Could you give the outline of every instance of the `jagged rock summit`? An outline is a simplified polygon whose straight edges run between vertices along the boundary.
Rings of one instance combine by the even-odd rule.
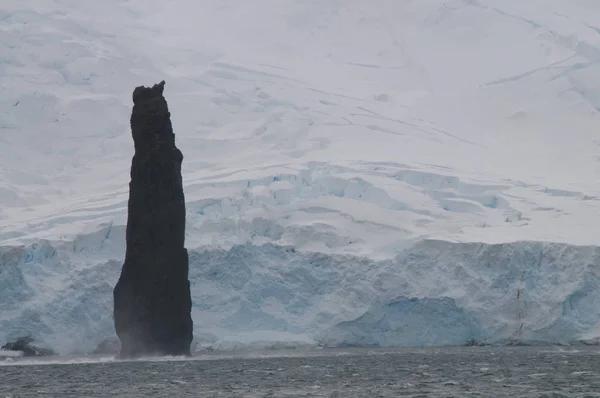
[[[141,86],[134,89],[133,96],[134,105],[130,121],[135,150],[132,162],[126,233],[126,254],[120,277],[114,289],[114,317],[116,333],[121,342],[120,358],[161,355],[190,355],[190,346],[193,336],[193,325],[191,317],[191,300],[188,276],[188,253],[184,246],[186,212],[181,173],[182,153],[176,146],[167,103],[163,95],[165,81],[150,88]]]

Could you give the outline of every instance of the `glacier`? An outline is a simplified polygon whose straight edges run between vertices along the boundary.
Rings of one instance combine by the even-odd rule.
[[[600,33],[594,2],[557,0],[506,1],[498,0],[373,0],[368,6],[360,0],[293,1],[257,0],[247,5],[235,0],[133,0],[83,4],[76,0],[4,0],[0,18],[0,341],[28,333],[60,353],[91,352],[100,342],[114,337],[111,293],[123,260],[129,162],[133,151],[128,122],[132,88],[165,79],[178,144],[184,153],[183,172],[187,211],[186,245],[190,253],[196,349],[219,348],[363,345],[370,346],[459,345],[471,341],[494,344],[599,342],[600,334],[597,278],[600,214],[600,144]]]
[[[538,242],[518,242],[501,244],[459,243],[435,240],[424,240],[407,247],[393,258],[378,260],[358,256],[301,251],[272,243],[235,245],[229,249],[209,248],[190,250],[190,274],[196,349],[282,348],[304,346],[416,346],[463,345],[472,340],[486,344],[531,343],[576,344],[595,336],[600,312],[600,247]],[[86,236],[81,245],[47,241],[2,251],[3,310],[0,322],[0,340],[27,333],[62,353],[91,352],[102,340],[114,338],[111,291],[119,275],[124,245],[124,227],[106,227],[103,233]]]

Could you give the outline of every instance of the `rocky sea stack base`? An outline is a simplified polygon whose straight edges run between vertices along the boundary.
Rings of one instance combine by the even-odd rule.
[[[172,356],[190,355],[190,346],[193,336],[190,288],[188,277],[188,254],[184,245],[186,212],[181,173],[182,153],[176,146],[167,103],[163,95],[165,81],[150,87],[136,87],[133,93],[134,104],[130,122],[135,148],[132,164],[126,233],[126,254],[120,277],[114,289],[114,317],[116,333],[121,342],[120,358],[133,358],[145,356]]]
[[[15,339],[14,341],[8,342],[0,348],[0,350],[11,352],[19,352],[25,357],[52,356],[57,355],[53,350],[46,348],[42,348],[38,347],[33,344],[34,340],[31,336],[26,336]]]

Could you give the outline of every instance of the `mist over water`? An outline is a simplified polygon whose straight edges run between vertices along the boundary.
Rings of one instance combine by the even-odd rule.
[[[50,361],[44,360],[13,359],[0,366],[0,397],[62,396],[85,397],[125,396],[130,397],[165,396],[192,397],[496,397],[600,397],[600,380],[598,376],[600,349],[593,347],[465,347],[458,348],[309,350],[285,350],[281,351],[200,355],[191,359],[165,358],[152,360],[120,361],[105,357],[71,358]]]

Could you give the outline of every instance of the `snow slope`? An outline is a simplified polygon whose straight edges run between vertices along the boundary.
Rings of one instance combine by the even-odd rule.
[[[597,133],[600,129],[600,11],[594,1],[410,0],[323,0],[191,1],[128,0],[90,3],[73,0],[5,0],[0,11],[0,287],[0,338],[27,330],[62,351],[86,350],[111,334],[111,293],[122,259],[129,165],[133,149],[128,123],[133,87],[164,80],[178,145],[184,153],[183,173],[188,210],[187,246],[191,249],[196,331],[221,343],[256,339],[355,344],[414,344],[457,343],[469,337],[498,341],[513,337],[546,341],[570,341],[597,336],[596,276],[600,195]],[[68,330],[77,330],[80,338],[66,339]]]

